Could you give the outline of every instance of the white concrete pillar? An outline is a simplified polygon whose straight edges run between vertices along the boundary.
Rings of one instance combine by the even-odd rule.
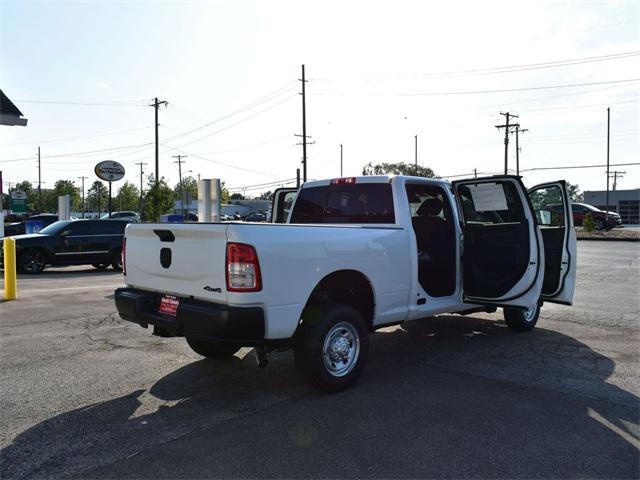
[[[210,222],[220,222],[220,214],[221,184],[219,179],[202,179],[198,181],[198,221],[207,223]]]

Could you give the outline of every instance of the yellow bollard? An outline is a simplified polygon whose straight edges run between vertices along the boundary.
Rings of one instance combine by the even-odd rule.
[[[16,264],[16,255],[15,240],[12,238],[8,237],[4,239],[4,284],[5,282],[4,297],[5,300],[17,299],[17,287]]]

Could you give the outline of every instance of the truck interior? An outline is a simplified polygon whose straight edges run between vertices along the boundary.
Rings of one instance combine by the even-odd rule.
[[[492,299],[504,296],[520,281],[529,266],[531,242],[530,235],[530,226],[524,211],[524,206],[515,183],[509,180],[494,179],[490,181],[454,182],[454,186],[461,208],[463,219],[463,286],[466,296],[471,297]]]
[[[456,282],[456,242],[451,205],[442,187],[436,185],[414,184],[409,183],[405,186],[409,203],[413,228],[416,238],[418,258],[418,281],[426,293],[432,297],[442,297],[451,295],[455,292]]]

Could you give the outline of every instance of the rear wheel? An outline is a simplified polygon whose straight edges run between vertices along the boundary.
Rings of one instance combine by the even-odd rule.
[[[532,330],[536,324],[540,313],[541,306],[539,304],[526,310],[516,309],[511,309],[505,308],[503,311],[505,321],[512,330],[518,332],[524,332]]]
[[[121,249],[118,249],[114,251],[112,258],[111,264],[115,271],[122,271],[123,267],[122,260]]]
[[[233,344],[228,344],[223,342],[219,342],[197,339],[190,337],[186,337],[186,340],[191,349],[200,355],[208,358],[221,359],[233,356],[240,348],[240,346]]]
[[[337,392],[347,389],[358,379],[364,368],[368,354],[369,343],[367,326],[361,314],[351,306],[339,304],[309,306],[303,313],[303,321],[296,335],[294,350],[296,366],[303,379],[312,386],[326,392]]]
[[[24,273],[35,274],[40,273],[44,270],[46,263],[45,257],[42,251],[35,249],[30,249],[32,250],[27,250],[21,253],[18,260],[18,270]]]
[[[99,270],[105,270],[111,264],[107,263],[95,263],[91,265],[93,266],[93,267]]]
[[[605,223],[603,219],[597,219],[596,222],[596,229],[599,230],[604,230],[605,228]]]

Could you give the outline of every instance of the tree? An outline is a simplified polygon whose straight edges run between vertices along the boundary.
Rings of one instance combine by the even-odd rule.
[[[363,167],[362,174],[365,175],[383,175],[387,174],[404,175],[432,178],[437,178],[434,172],[431,168],[425,167],[418,165],[401,162],[397,163],[383,163],[374,165],[370,162]]]
[[[147,186],[147,191],[144,198],[144,203],[143,214],[144,220],[151,221],[158,221],[161,215],[169,213],[174,209],[176,197],[174,192],[167,183],[163,176],[156,186],[154,175],[148,175]]]
[[[234,193],[229,196],[229,200],[245,200],[245,196],[240,193]]]
[[[127,181],[121,187],[115,199],[115,204],[120,211],[129,210],[138,211],[140,207],[140,193],[138,187],[134,184]]]
[[[272,200],[273,198],[273,193],[270,189],[269,191],[261,193],[258,198],[260,200]]]
[[[69,194],[71,202],[71,209],[76,211],[81,209],[81,199],[79,190],[71,180],[56,180],[52,194],[54,204],[52,205],[48,204],[46,210],[51,211],[56,211],[58,207],[58,202],[57,197]],[[47,202],[52,202],[49,198]]]
[[[584,197],[583,193],[579,190],[579,185],[567,182],[567,186],[568,192],[570,197],[573,202],[582,202],[584,201]]]
[[[12,191],[21,191],[25,193],[27,197],[26,207],[28,211],[35,211],[37,206],[37,198],[38,200],[37,192],[33,188],[32,184],[28,181],[24,181],[16,184],[12,189]]]
[[[86,196],[86,201],[89,210],[96,211],[99,215],[102,210],[107,208],[108,200],[108,189],[100,180],[95,180],[89,189]]]
[[[187,176],[182,178],[183,189],[185,193],[190,195],[191,199],[197,199],[197,183],[196,179],[191,176]],[[177,183],[174,189],[176,194],[177,198],[180,198],[180,183]]]

